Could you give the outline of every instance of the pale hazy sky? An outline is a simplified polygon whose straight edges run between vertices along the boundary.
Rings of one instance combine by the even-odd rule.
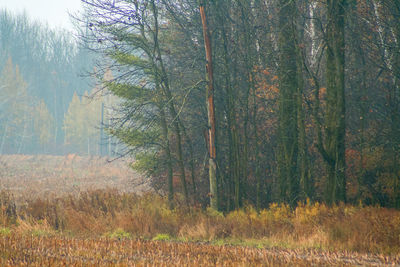
[[[0,9],[5,8],[11,11],[16,12],[23,12],[24,9],[32,20],[39,20],[43,22],[47,22],[52,28],[57,28],[62,27],[70,30],[73,29],[68,13],[76,13],[76,11],[80,9],[80,0],[0,0]]]

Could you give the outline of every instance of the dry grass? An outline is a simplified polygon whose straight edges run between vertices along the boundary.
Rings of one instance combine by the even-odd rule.
[[[396,259],[384,257],[345,253],[322,253],[318,251],[310,250],[262,249],[232,246],[216,246],[200,243],[167,242],[125,239],[119,240],[106,238],[88,239],[69,238],[57,236],[30,236],[19,234],[0,237],[0,258],[2,266],[153,266],[279,266],[325,266],[329,265],[340,266],[354,266],[358,265],[379,266],[396,264]]]
[[[235,211],[225,215],[207,210],[178,208],[172,211],[168,209],[167,201],[158,196],[148,193],[141,196],[109,190],[98,190],[82,193],[79,197],[71,196],[48,200],[39,199],[28,202],[14,213],[12,200],[8,194],[2,193],[0,223],[18,233],[27,232],[27,225],[38,228],[37,231],[48,232],[57,231],[75,236],[96,238],[114,232],[118,229],[133,238],[151,239],[162,233],[176,240],[197,241],[204,241],[241,244],[262,247],[278,247],[311,249],[319,249],[327,251],[347,251],[393,255],[400,255],[400,211],[376,207],[357,207],[345,205],[329,207],[323,204],[300,204],[294,211],[285,205],[274,204],[258,213],[252,208]]]
[[[128,167],[129,160],[118,160],[110,162],[108,158],[104,158],[96,156],[84,157],[73,154],[64,156],[36,155],[0,155],[0,190],[5,190],[13,192],[14,196],[18,200],[33,199],[38,197],[45,198],[53,198],[71,194],[78,195],[80,192],[89,190],[113,188],[121,192],[144,192],[150,190],[149,184],[145,181],[143,177]]]

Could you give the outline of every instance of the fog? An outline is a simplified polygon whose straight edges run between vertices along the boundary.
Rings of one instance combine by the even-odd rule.
[[[101,126],[101,122],[108,119],[108,114],[104,104],[106,100],[100,97],[91,99],[90,95],[97,90],[95,80],[87,74],[93,70],[94,62],[94,56],[77,41],[75,37],[63,29],[54,28],[31,18],[30,13],[16,13],[2,8],[0,15],[0,154],[56,154],[77,153],[87,155],[110,153],[112,147]],[[38,10],[59,17],[61,24],[68,18],[68,14],[59,12],[66,9],[66,4],[58,6],[58,12],[52,13],[53,4],[44,9],[38,9],[30,2],[25,6],[36,16],[41,16]],[[13,9],[19,9],[25,3],[16,1],[13,5]],[[44,6],[50,0],[35,3]],[[49,22],[55,23],[51,17],[47,17]]]
[[[14,13],[20,13],[25,12],[33,20],[37,20],[44,24],[49,24],[50,27],[55,28],[73,30],[73,25],[70,18],[69,13],[76,13],[80,9],[81,5],[79,0],[11,0],[0,0],[0,9],[6,9]]]

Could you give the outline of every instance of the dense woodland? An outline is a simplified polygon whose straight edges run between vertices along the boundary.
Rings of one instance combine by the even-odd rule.
[[[400,208],[400,1],[315,0],[215,0],[211,1],[183,0],[82,0],[83,12],[74,19],[81,27],[80,44],[98,59],[92,77],[99,78],[90,89],[71,83],[83,95],[85,90],[91,91],[88,95],[114,98],[109,118],[92,139],[87,132],[80,145],[82,154],[90,152],[90,140],[101,140],[108,134],[126,146],[121,155],[134,155],[136,159],[133,167],[150,177],[155,189],[167,194],[171,208],[178,202],[210,204],[213,209],[228,211],[250,204],[259,209],[266,207],[272,202],[284,202],[294,206],[300,201],[323,201],[329,204],[347,202]],[[18,82],[23,77],[31,82],[31,91],[20,92],[38,98],[36,109],[64,123],[55,126],[38,127],[43,131],[47,128],[55,143],[65,144],[68,136],[68,121],[82,120],[79,112],[66,115],[74,103],[85,101],[77,95],[72,97],[74,90],[64,91],[69,97],[62,98],[62,83],[78,68],[88,62],[81,54],[80,47],[69,46],[68,36],[55,36],[63,49],[60,53],[47,48],[42,40],[15,40],[10,43],[37,43],[39,47],[32,50],[16,49],[3,54],[4,72],[13,72]],[[39,64],[33,59],[15,54],[35,55],[32,51],[46,53],[46,64],[54,64],[56,75],[30,73],[31,64]],[[41,77],[50,83],[47,88],[34,90],[34,78]],[[15,129],[14,141],[20,143],[25,129]],[[4,121],[10,117],[1,111],[1,133],[5,137]],[[19,21],[3,11],[1,20]],[[9,38],[0,37],[2,50]],[[13,63],[9,58],[27,61]],[[30,35],[14,34],[19,38]],[[47,125],[53,120],[45,119]]]
[[[136,157],[135,167],[152,177],[154,185],[168,193],[171,206],[177,191],[187,203],[210,201],[211,208],[228,211],[250,203],[260,209],[275,201],[286,202],[293,206],[307,199],[333,203],[348,202],[400,207],[400,111],[399,102],[400,48],[400,3],[394,0],[382,1],[373,0],[363,1],[342,0],[338,1],[243,0],[193,1],[189,0],[169,1],[144,0],[129,1],[82,0],[87,21],[90,32],[84,39],[93,49],[109,59],[102,69],[112,69],[115,78],[105,83],[105,88],[123,100],[108,132],[123,142]]]

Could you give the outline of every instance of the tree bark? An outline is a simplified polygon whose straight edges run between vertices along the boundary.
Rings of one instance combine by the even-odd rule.
[[[207,109],[208,113],[209,143],[209,171],[210,193],[210,207],[215,210],[218,210],[218,201],[216,169],[216,158],[215,135],[216,129],[215,118],[214,95],[213,67],[212,62],[212,53],[210,35],[208,28],[206,15],[205,10],[205,6],[203,2],[200,2],[200,12],[202,24],[206,56],[207,64],[206,62],[207,81],[208,85],[207,90]]]
[[[345,155],[345,82],[345,69],[345,10],[346,0],[327,0],[327,19],[328,19],[326,40],[327,46],[326,66],[327,88],[327,103],[326,126],[326,138],[325,142],[327,167],[326,202],[331,204],[346,200]]]
[[[279,59],[279,124],[279,147],[280,147],[278,159],[281,199],[288,202],[293,206],[298,200],[299,186],[298,163],[298,126],[297,122],[298,118],[298,102],[297,98],[298,92],[298,82],[296,52],[294,15],[295,17],[296,3],[292,0],[280,0],[279,3],[280,12],[279,17],[279,37],[278,44],[280,52]]]
[[[168,200],[169,208],[172,209],[174,208],[174,199],[173,178],[172,157],[171,155],[169,138],[168,133],[168,127],[167,125],[165,112],[163,107],[160,107],[160,117],[163,135],[164,143],[164,148],[167,158],[167,169],[168,175],[167,179],[168,187]]]

